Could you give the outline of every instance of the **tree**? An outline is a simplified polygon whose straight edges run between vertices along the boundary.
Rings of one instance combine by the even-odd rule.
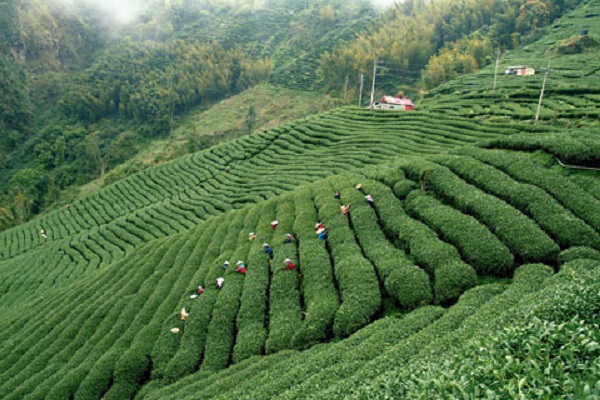
[[[95,177],[103,177],[108,167],[109,157],[106,144],[101,141],[98,130],[97,131],[88,135],[83,142],[82,146],[83,154],[82,153],[83,159],[88,160],[88,164],[95,172]]]
[[[519,33],[525,34],[535,30],[548,24],[550,20],[550,13],[548,7],[545,3],[538,0],[527,0],[520,8],[518,17],[516,21],[516,28]]]
[[[31,168],[24,168],[16,172],[9,181],[8,201],[10,212],[13,216],[13,220],[18,224],[25,222],[34,214],[38,212],[42,207],[42,203],[43,197],[46,191],[46,177],[42,170]]]
[[[254,128],[256,120],[256,113],[255,109],[253,105],[249,105],[248,113],[246,117],[246,126],[249,134],[250,133],[251,133]]]

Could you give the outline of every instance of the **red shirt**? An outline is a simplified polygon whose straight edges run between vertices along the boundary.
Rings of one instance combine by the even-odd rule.
[[[246,273],[246,267],[239,267],[234,271],[239,272],[245,275]]]
[[[284,268],[284,270],[296,270],[296,265],[292,262],[293,263],[288,263]]]
[[[204,288],[198,288],[198,294],[202,294],[204,292]]]

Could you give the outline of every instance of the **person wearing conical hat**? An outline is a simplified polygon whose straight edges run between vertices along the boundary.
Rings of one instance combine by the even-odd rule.
[[[287,235],[286,233],[284,240],[284,244],[288,244],[292,242],[292,235],[288,233]]]
[[[252,241],[256,239],[257,237],[255,233],[254,232],[250,232],[249,235],[249,240]]]
[[[287,270],[296,270],[296,266],[292,260],[288,258],[284,260],[285,267],[282,269]]]
[[[246,274],[246,267],[244,263],[240,260],[237,263],[237,267],[235,271],[236,272],[238,272],[244,275]]]
[[[269,259],[272,260],[274,256],[273,250],[271,248],[269,244],[265,243],[263,244],[264,252],[264,253],[268,255]]]
[[[292,260],[288,258],[287,257],[284,261],[285,267],[282,269],[287,270],[296,270],[296,266]]]
[[[273,220],[270,225],[270,228],[274,230],[278,227],[278,223],[279,224],[277,220]]]
[[[341,208],[340,206],[342,214],[347,216],[349,214],[350,204],[346,205],[342,205]]]
[[[185,321],[189,315],[189,313],[185,308],[184,306],[181,310],[181,320]]]
[[[230,262],[228,260],[224,261],[224,262],[222,266],[222,270],[223,268],[224,270],[229,266]]]

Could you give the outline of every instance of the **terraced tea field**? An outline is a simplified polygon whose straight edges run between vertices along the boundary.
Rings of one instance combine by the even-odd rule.
[[[500,119],[464,118],[464,105],[484,92],[476,87],[454,106],[443,97],[451,84],[429,103],[431,111],[388,113],[346,107],[238,139],[133,175],[69,206],[0,234],[0,399],[388,399],[483,398],[596,399],[600,397],[600,186],[597,172],[576,173],[560,166],[555,159],[590,168],[600,165],[600,141],[594,129],[563,131]],[[597,2],[588,1],[562,24],[577,23],[598,8]],[[478,105],[497,107],[496,96],[478,98]],[[319,222],[326,228],[326,236],[315,235]],[[235,270],[238,259],[246,265],[245,274]],[[271,258],[263,248],[266,243],[273,251]],[[296,267],[285,269],[289,258]]]
[[[200,222],[230,210],[261,201],[305,183],[366,165],[381,163],[403,154],[435,154],[479,140],[517,132],[517,128],[490,126],[432,114],[375,114],[355,108],[346,108],[236,140],[146,171],[117,183],[87,198],[72,204],[69,210],[59,210],[0,235],[0,255],[5,273],[2,285],[1,309],[27,297],[72,282],[87,272],[95,271],[120,259],[151,240],[190,230]],[[35,274],[21,274],[22,264],[29,264],[34,271],[46,271],[41,278]],[[40,234],[40,229],[46,230],[47,241]],[[447,122],[440,126],[442,118]]]
[[[564,124],[575,126],[583,120],[588,119],[592,122],[599,118],[600,102],[600,46],[591,47],[578,54],[556,54],[563,41],[573,37],[577,38],[581,30],[587,30],[591,39],[599,42],[600,38],[597,28],[600,21],[600,4],[596,1],[590,0],[584,2],[576,9],[555,22],[541,34],[539,40],[521,49],[510,52],[501,59],[496,93],[493,89],[495,65],[491,65],[475,73],[460,77],[434,90],[422,106],[428,110],[473,118],[490,118],[501,121],[510,120],[533,121],[537,107],[544,76],[543,68],[547,68],[550,61],[551,72],[548,77],[540,118],[545,123],[562,120]],[[509,66],[532,65],[536,70],[536,74],[532,76],[504,75],[504,69]]]
[[[264,376],[276,366],[288,365],[285,371],[310,368],[314,376],[286,395],[287,381],[304,375],[289,372],[258,391],[249,391],[249,384],[229,387],[231,398],[302,397],[320,382],[327,382],[332,393],[317,398],[345,398],[347,387],[337,379],[370,379],[383,373],[381,357],[399,366],[413,357],[414,342],[428,343],[441,332],[451,335],[474,326],[487,313],[486,302],[517,305],[522,296],[542,289],[541,283],[573,248],[597,258],[600,254],[600,199],[575,180],[546,168],[523,155],[473,147],[456,148],[455,154],[442,155],[457,146],[500,134],[492,129],[449,119],[444,131],[428,126],[423,115],[373,114],[354,109],[344,109],[291,126],[242,139],[134,176],[41,221],[4,234],[4,244],[23,237],[3,253],[2,320],[2,348],[0,396],[7,399],[34,398],[182,398],[198,391],[204,397],[224,394],[223,383],[233,374]],[[531,263],[523,283],[483,285],[448,310],[438,307],[418,308],[426,304],[451,305],[483,277],[511,277],[521,265]],[[387,300],[413,315],[380,320]],[[319,241],[314,232],[316,220],[327,227],[327,239]],[[368,349],[383,343],[400,347],[381,355]],[[234,261],[243,260],[248,268],[246,276],[234,270]],[[337,345],[312,346],[332,339],[350,337]],[[269,243],[275,254],[271,264],[261,243]],[[283,270],[286,257],[295,261],[297,271]],[[49,236],[45,244],[35,234],[43,225]],[[189,298],[200,284],[207,289],[197,299]],[[349,217],[340,213],[340,205],[351,203]],[[214,285],[220,275],[226,280],[220,291]],[[372,208],[363,199],[368,193],[376,200]],[[297,356],[313,361],[294,367]],[[190,313],[185,322],[179,317],[182,306]],[[421,126],[420,137],[410,133],[409,127]],[[285,233],[293,234],[293,243],[283,243]],[[275,231],[268,225],[274,218],[280,222]],[[248,232],[256,232],[257,240],[249,241]],[[332,197],[335,190],[342,192],[340,200]],[[375,164],[396,157],[394,163]],[[226,259],[232,266],[221,268]],[[377,125],[377,133],[366,128]]]

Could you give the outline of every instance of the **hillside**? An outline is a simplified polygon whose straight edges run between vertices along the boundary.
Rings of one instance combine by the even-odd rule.
[[[582,125],[597,125],[600,100],[597,81],[600,76],[599,46],[594,44],[600,39],[597,29],[600,12],[600,4],[596,1],[584,1],[578,8],[558,20],[540,34],[539,40],[523,48],[512,51],[500,59],[497,91],[493,92],[494,76],[494,64],[475,73],[460,77],[432,91],[423,106],[429,110],[464,116],[470,118],[492,118],[496,120],[521,120],[527,123],[534,120],[544,77],[544,69],[550,65],[550,71],[547,82],[540,117],[542,123],[559,125],[565,127],[576,127]],[[505,76],[504,71],[507,66],[530,65],[537,70],[535,75],[522,77],[513,75]],[[583,29],[588,31],[588,37],[578,36]]]
[[[90,194],[102,187],[153,165],[157,165],[195,151],[207,148],[215,144],[243,136],[253,132],[258,132],[273,126],[295,120],[333,108],[339,102],[326,96],[311,92],[288,89],[277,85],[258,85],[218,103],[206,109],[196,109],[186,116],[177,121],[177,126],[168,138],[141,143],[137,146],[136,155],[110,171],[103,177],[81,187],[78,195],[67,194],[61,204],[69,203],[74,199]]]
[[[303,350],[320,341],[346,337],[396,307],[405,312],[425,303],[449,305],[485,276],[508,277],[523,263],[544,263],[555,268],[568,257],[596,257],[600,244],[600,199],[593,190],[522,155],[462,146],[491,138],[518,132],[519,125],[499,127],[436,114],[388,114],[345,108],[229,142],[134,175],[60,211],[2,234],[2,326],[2,344],[3,398],[39,397],[43,392],[47,398],[127,398],[135,394],[180,397],[186,381],[164,387],[199,370],[193,381],[204,378],[217,385],[217,372],[233,363],[240,366],[226,371],[251,374],[255,363],[240,363],[252,355],[271,354],[280,362],[295,355],[281,350]],[[475,319],[484,297],[535,289],[528,276],[525,286],[494,284],[462,312],[460,301],[448,310],[448,332],[455,332],[472,312]],[[420,310],[405,337],[427,342],[439,324],[424,328],[443,313],[442,309]],[[244,260],[249,269],[246,276],[220,266],[224,260]],[[367,206],[353,186],[359,181],[376,200],[374,209]],[[328,239],[322,243],[312,233],[318,219],[328,228]],[[294,272],[282,270],[284,257],[296,260],[302,280]],[[269,241],[276,255],[271,268],[260,243]],[[188,298],[200,283],[207,288],[198,300]],[[226,283],[221,291],[214,289],[215,278],[224,273]],[[352,204],[349,219],[340,214],[341,202]],[[412,324],[411,320],[393,318],[382,324]],[[191,313],[185,323],[178,318],[182,305]],[[294,244],[281,244],[286,232],[295,234]],[[353,339],[361,342],[379,323]],[[268,227],[273,218],[281,222],[276,232]],[[259,235],[256,242],[247,241],[250,230]],[[380,165],[405,153],[403,161]],[[332,192],[340,189],[343,199],[335,201]],[[371,343],[388,337],[383,329]],[[40,238],[39,229],[45,229],[49,239]],[[455,148],[458,155],[439,156]],[[523,297],[511,294],[511,304]],[[22,274],[22,265],[29,265],[28,274]],[[246,389],[237,386],[235,398]],[[590,250],[568,250],[583,245]],[[356,366],[342,362],[337,368]],[[248,398],[261,397],[252,390]],[[318,180],[337,171],[334,177]],[[169,332],[178,326],[180,334]]]
[[[125,0],[114,4],[84,0],[7,0],[0,3],[0,84],[3,94],[0,104],[0,189],[0,230],[22,223],[73,196],[80,187],[139,155],[153,142],[171,139],[180,122],[194,111],[206,110],[213,105],[259,84],[270,82],[298,92],[298,97],[318,87],[316,66],[319,55],[339,43],[351,39],[370,26],[377,12],[367,1],[333,2],[329,0],[314,1],[306,4],[288,0],[251,1],[239,0],[214,2],[202,0],[178,1],[151,1]],[[304,115],[306,106],[291,103],[292,115]],[[254,97],[252,105],[257,108],[270,99]],[[176,149],[184,154],[195,149],[191,147]],[[211,143],[238,135],[215,138]]]
[[[432,100],[424,100],[415,112],[383,112],[354,107],[341,107],[220,143],[118,180],[89,195],[0,234],[0,398],[5,399],[364,399],[537,398],[596,399],[600,397],[600,177],[600,140],[593,122],[575,111],[560,118],[570,131],[545,123],[537,126],[524,119],[467,113],[452,104],[472,104],[466,89],[460,92],[442,88]],[[205,129],[235,129],[235,121],[219,121],[219,112],[193,114],[191,121],[207,117]],[[555,41],[569,39],[572,26],[565,22],[583,15],[579,9],[557,22]],[[556,85],[589,86],[571,77],[555,74]],[[597,2],[587,0],[584,12],[592,23],[600,17],[592,12]],[[573,55],[559,55],[556,64],[574,65]],[[535,53],[548,42],[543,39],[526,50]],[[319,222],[327,229],[324,238],[314,234]],[[239,259],[248,267],[244,274],[235,270]],[[181,126],[181,138],[197,124]],[[297,269],[283,269],[289,257]],[[273,250],[272,259],[265,250],[264,242]],[[231,106],[245,114],[246,106]],[[278,113],[267,105],[263,112]],[[348,215],[340,207],[350,204]]]

